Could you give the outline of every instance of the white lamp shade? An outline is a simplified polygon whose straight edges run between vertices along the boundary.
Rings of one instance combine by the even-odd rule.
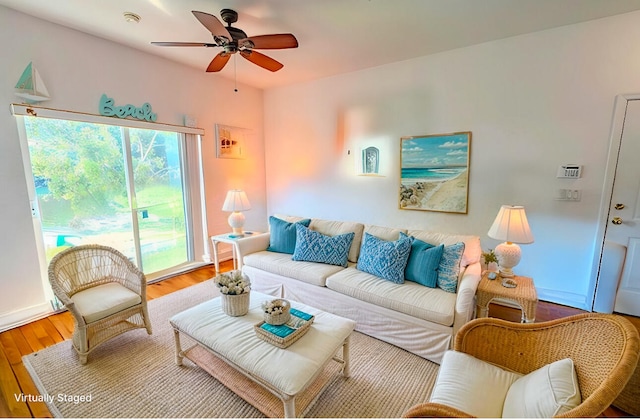
[[[502,205],[500,210],[488,232],[488,236],[494,239],[501,240],[512,243],[528,244],[534,242],[534,238],[531,232],[526,216],[524,207],[520,206],[516,206]]]
[[[234,212],[239,212],[251,209],[250,203],[245,192],[241,190],[230,190],[227,194],[222,209],[223,211]]]

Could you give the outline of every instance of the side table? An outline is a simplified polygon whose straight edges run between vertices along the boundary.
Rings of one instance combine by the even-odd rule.
[[[488,272],[483,274],[482,278],[478,286],[476,298],[477,298],[477,315],[479,318],[488,316],[488,311],[489,303],[495,299],[503,299],[515,302],[519,305],[522,311],[522,322],[531,323],[535,321],[536,312],[538,300],[537,294],[532,277],[516,276],[513,279],[517,285],[515,288],[509,288],[502,286],[502,278],[498,276],[495,280],[491,280],[487,277]]]
[[[242,256],[237,243],[238,239],[245,238],[260,234],[262,232],[250,232],[246,231],[243,236],[236,236],[231,233],[227,233],[218,235],[214,235],[210,237],[212,244],[216,274],[219,272],[219,265],[218,244],[223,243],[232,244],[232,257],[234,266],[234,270],[242,268]]]

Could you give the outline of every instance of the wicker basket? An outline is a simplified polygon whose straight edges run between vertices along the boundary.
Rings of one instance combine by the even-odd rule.
[[[288,300],[284,299],[277,299],[270,301],[270,302],[283,307],[283,312],[279,314],[272,314],[263,312],[264,322],[273,325],[282,325],[288,322],[291,318],[290,311],[290,304]]]
[[[246,315],[249,309],[250,297],[250,293],[245,293],[238,295],[231,295],[221,294],[221,306],[224,313],[230,316],[234,316],[234,317]]]

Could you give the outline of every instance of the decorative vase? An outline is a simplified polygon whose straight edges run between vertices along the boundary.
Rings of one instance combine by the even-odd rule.
[[[223,312],[228,315],[236,317],[246,315],[248,311],[249,307],[250,299],[250,292],[237,295],[229,295],[225,294],[221,295],[221,304]]]

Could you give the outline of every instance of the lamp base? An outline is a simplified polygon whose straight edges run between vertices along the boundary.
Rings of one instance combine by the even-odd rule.
[[[231,213],[228,219],[229,224],[232,229],[233,235],[238,237],[243,236],[243,228],[245,220],[245,216],[241,212],[235,211]]]
[[[511,278],[515,276],[512,269],[520,262],[521,256],[521,249],[516,243],[506,242],[498,245],[494,250],[499,262],[499,272],[501,277],[506,278]]]

